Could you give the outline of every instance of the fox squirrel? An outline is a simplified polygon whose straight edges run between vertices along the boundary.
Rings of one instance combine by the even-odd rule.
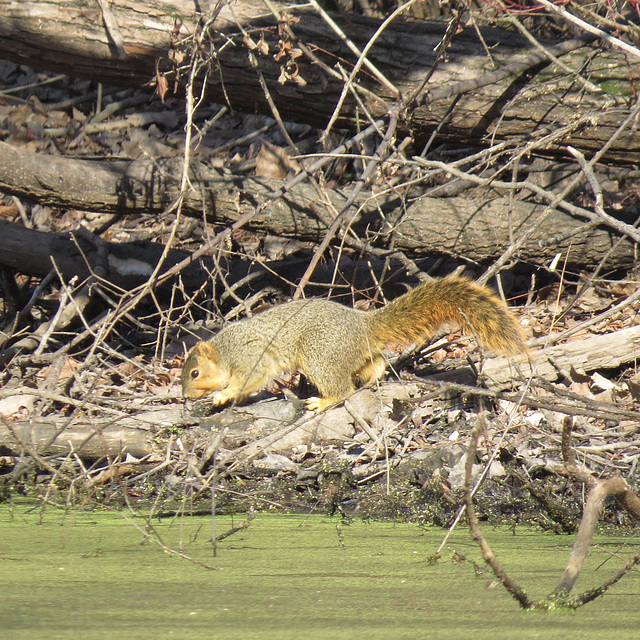
[[[224,328],[209,341],[197,343],[186,359],[181,376],[183,395],[188,398],[198,398],[214,391],[213,406],[244,399],[284,372],[301,371],[318,389],[320,397],[307,400],[306,404],[309,410],[321,410],[353,393],[357,382],[363,385],[378,379],[384,374],[386,363],[381,351],[389,344],[407,345],[423,341],[444,324],[454,321],[473,331],[483,346],[508,356],[526,351],[519,323],[493,291],[464,277],[451,275],[423,283],[379,309],[368,311],[353,309],[325,299],[298,300],[273,307],[251,318],[232,323]]]

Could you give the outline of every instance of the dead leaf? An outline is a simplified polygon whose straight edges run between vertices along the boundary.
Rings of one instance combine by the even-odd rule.
[[[441,348],[434,351],[429,354],[429,361],[438,364],[442,362],[447,359],[448,355],[446,349]]]
[[[282,11],[280,17],[278,28],[284,32],[284,25],[291,25],[296,24],[300,22],[300,18],[286,12],[287,11]]]
[[[569,389],[573,392],[588,398],[595,398],[590,389],[591,380],[589,376],[584,376],[588,379],[580,381],[573,380],[569,386]]]
[[[285,150],[266,141],[263,141],[260,151],[256,159],[256,176],[261,177],[283,179],[287,177],[291,168],[288,157]]]
[[[163,103],[166,95],[168,91],[168,83],[166,77],[161,73],[156,66],[156,90]]]
[[[264,33],[261,33],[259,43],[258,41],[257,47],[260,54],[264,55],[268,55],[269,51],[269,47],[268,43],[264,40]]]
[[[592,386],[600,390],[607,391],[615,390],[620,392],[622,389],[620,386],[609,380],[597,372],[594,372],[591,377],[592,379]]]
[[[0,218],[3,218],[11,220],[12,219],[19,214],[18,206],[14,205],[0,205]]]
[[[306,86],[307,82],[301,75],[297,74],[293,77],[294,82],[299,86]]]
[[[588,384],[592,381],[592,377],[583,372],[576,369],[575,367],[571,366],[570,371],[571,381],[580,384]]]
[[[631,380],[627,380],[627,385],[632,397],[635,401],[640,401],[640,384]]]
[[[613,389],[608,389],[603,391],[596,391],[596,393],[593,393],[592,396],[594,398],[599,402],[612,403],[615,401],[616,397]]]
[[[33,410],[36,396],[31,394],[16,394],[18,395],[9,396],[0,400],[0,415],[8,418],[17,414],[20,414],[21,416],[30,414]]]
[[[81,365],[79,361],[69,357],[66,357],[58,374],[58,382],[64,382],[71,378]],[[52,366],[47,366],[40,371],[38,377],[45,380],[52,374]]]

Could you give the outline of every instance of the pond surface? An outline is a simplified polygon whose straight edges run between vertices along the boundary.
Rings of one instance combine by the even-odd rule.
[[[460,527],[449,540],[439,561],[428,563],[446,532],[407,524],[354,522],[345,526],[339,519],[319,516],[257,515],[249,527],[218,543],[216,558],[211,551],[211,519],[199,516],[151,521],[164,543],[215,570],[165,552],[141,533],[147,523],[129,513],[61,513],[0,505],[0,627],[4,638],[37,638],[172,638],[224,640],[407,639],[521,640],[527,638],[597,640],[640,638],[640,573],[632,571],[603,597],[576,611],[522,612],[515,601],[492,579],[466,529]],[[483,531],[505,566],[532,597],[542,597],[553,589],[563,570],[573,538],[517,528],[515,532],[487,527]],[[610,553],[626,559],[639,539],[600,536],[577,586],[577,592],[601,583],[623,564]],[[243,518],[216,517],[216,530],[219,535]],[[476,575],[470,562],[455,562],[456,552],[480,564],[484,573]]]

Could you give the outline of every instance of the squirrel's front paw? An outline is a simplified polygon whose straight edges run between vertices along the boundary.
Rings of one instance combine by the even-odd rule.
[[[235,394],[229,394],[227,390],[223,390],[217,392],[212,396],[211,401],[212,406],[216,407],[217,406],[221,406],[235,399]]]

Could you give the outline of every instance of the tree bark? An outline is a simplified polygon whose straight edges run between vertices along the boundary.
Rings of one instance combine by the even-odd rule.
[[[636,263],[635,244],[606,228],[585,227],[582,221],[561,211],[555,211],[544,218],[545,206],[488,194],[481,199],[420,197],[411,202],[394,193],[378,196],[366,191],[355,201],[351,229],[363,240],[379,248],[389,248],[392,238],[394,248],[418,255],[443,255],[481,264],[496,259],[532,224],[535,228],[517,255],[517,259],[536,265],[545,265],[560,252],[570,268],[590,268],[607,256],[608,268],[626,268]],[[172,159],[130,161],[120,160],[82,160],[31,153],[0,142],[0,191],[48,206],[125,214],[160,213],[179,193],[180,160]],[[191,180],[193,187],[185,198],[184,213],[202,219],[204,205],[208,221],[221,226],[228,226],[250,211],[283,183],[279,180],[237,176],[229,178],[194,161]],[[311,185],[303,182],[255,216],[248,225],[255,230],[316,242],[322,239],[333,220],[333,210],[341,210],[348,196],[348,191],[326,189],[324,193],[334,209],[325,204]],[[46,238],[37,232],[17,229],[7,224],[0,250],[0,262],[22,272],[43,275],[51,269],[50,255],[59,256],[62,272],[85,272],[84,257],[67,236]],[[117,258],[135,258],[154,266],[161,251],[161,244],[144,248],[125,245],[110,252]],[[185,256],[185,252],[173,252],[168,263],[174,264]],[[96,248],[88,241],[82,245],[85,254],[93,254]],[[116,284],[127,288],[131,285],[121,279]],[[560,234],[562,240],[548,242]]]
[[[482,28],[483,43],[471,27],[456,34],[443,62],[427,85],[429,95],[422,106],[411,110],[400,129],[420,140],[442,124],[437,138],[481,146],[488,140],[524,141],[548,136],[536,149],[555,152],[569,144],[588,153],[599,150],[628,114],[631,94],[627,65],[618,50],[575,49],[561,59],[601,88],[602,93],[586,92],[581,84],[546,67],[545,55],[533,53],[529,42],[509,31]],[[118,29],[106,28],[98,3],[88,3],[84,0],[0,0],[0,56],[16,62],[110,83],[142,86],[164,73],[172,84],[180,63],[184,66],[192,49],[198,18],[210,18],[217,3],[213,1],[169,0],[120,0],[109,5]],[[269,49],[267,55],[252,51],[283,119],[324,126],[333,112],[344,85],[342,78],[330,75],[338,61],[348,72],[357,59],[313,11],[296,6],[287,12],[299,22],[288,21],[297,39],[289,40],[278,31],[278,20],[265,14],[265,5],[257,0],[244,0],[240,3],[225,3],[215,19],[207,83],[208,99],[249,112],[271,113],[249,56],[248,35],[255,44],[262,39]],[[390,24],[369,52],[368,58],[403,95],[410,95],[434,64],[434,48],[442,38],[446,25],[439,22],[403,22],[398,20]],[[359,74],[356,80],[375,95],[363,95],[364,103],[374,117],[383,116],[397,96],[367,71]],[[640,133],[632,128],[623,132],[609,149],[607,158],[628,162],[640,161]],[[336,19],[351,40],[362,48],[378,27],[379,21],[357,16]],[[499,80],[485,74],[495,69],[486,55],[486,45],[498,69],[531,55],[527,73],[520,71]],[[363,115],[349,93],[339,118],[339,126],[354,128]],[[316,63],[305,56],[293,60],[286,52],[302,44],[317,57]],[[306,84],[296,84],[294,79],[279,83],[283,69]],[[286,54],[277,61],[273,55],[282,49]]]

